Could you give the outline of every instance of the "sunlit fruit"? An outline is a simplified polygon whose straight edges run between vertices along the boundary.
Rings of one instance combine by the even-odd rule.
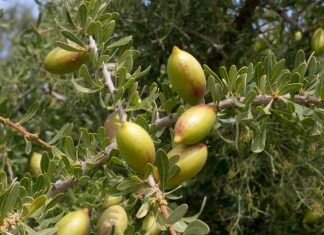
[[[155,160],[155,149],[153,141],[150,136],[146,131],[146,130],[137,124],[130,122],[123,122],[117,132],[117,136],[116,138],[119,151],[124,159],[136,172],[140,174],[144,174],[147,163],[153,164]]]
[[[123,207],[122,207],[118,205],[114,205],[106,209],[100,217],[98,221],[97,228],[97,235],[123,235],[125,230],[126,230],[128,224],[128,220],[127,215]],[[114,227],[114,233],[113,230],[113,225]]]
[[[32,155],[30,163],[31,169],[34,174],[40,174],[41,172],[41,161],[42,155],[40,153],[34,152]]]
[[[185,181],[189,180],[198,174],[205,164],[207,159],[208,152],[207,150],[207,146],[202,143],[192,145],[188,146],[184,145],[177,145],[167,154],[169,158],[178,154],[180,157],[179,161],[175,164],[180,168],[180,173],[176,175],[170,179],[168,179],[166,183],[168,187],[176,186],[180,184]]]
[[[105,121],[104,125],[105,129],[105,133],[107,137],[109,137],[113,142],[116,138],[117,132],[120,126],[119,116],[118,113],[115,112],[110,115],[109,115]]]
[[[77,52],[73,51],[69,51],[58,47],[49,52],[45,58],[44,65],[44,69],[49,72],[55,74],[65,74],[70,73],[78,69],[83,64],[88,60],[89,54],[88,50],[77,45],[72,46],[76,48],[84,51]]]
[[[197,105],[190,108],[181,115],[177,121],[175,125],[174,132],[175,136],[174,137],[174,142],[178,144],[185,144],[189,145],[192,144],[197,143],[207,136],[213,127],[216,120],[216,114],[214,110],[210,106],[201,104],[202,105]]]
[[[122,202],[123,198],[124,197],[120,196],[109,195],[109,196],[105,198],[104,202],[102,203],[102,207],[107,208],[113,205],[114,205],[118,204]]]
[[[299,31],[297,31],[294,36],[295,36],[295,41],[300,41],[302,38],[302,33]]]
[[[145,218],[143,222],[142,227],[146,232],[145,234],[148,235],[159,235],[161,230],[160,229],[159,225],[157,224],[155,216],[153,214],[149,213]]]
[[[311,41],[311,45],[314,51],[318,54],[324,52],[324,29],[322,28],[318,28],[313,34]]]
[[[88,208],[76,211],[70,213],[65,216],[54,226],[58,228],[58,229],[55,235],[86,235],[89,233],[90,225],[89,213]]]
[[[190,54],[186,52],[181,50],[175,46],[168,60],[167,67],[167,73],[172,85],[172,89],[184,100],[190,104],[194,105],[202,102],[205,93],[206,85],[206,80],[204,72],[199,62]]]

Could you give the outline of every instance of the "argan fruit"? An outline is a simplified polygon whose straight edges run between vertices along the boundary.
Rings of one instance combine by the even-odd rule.
[[[213,127],[216,120],[216,114],[214,110],[210,106],[201,104],[190,108],[181,115],[175,124],[174,133],[175,134],[174,141],[177,144],[184,144],[188,145],[192,144],[197,143],[207,136]]]
[[[104,124],[106,137],[108,137],[113,141],[115,141],[118,129],[119,129],[121,123],[120,122],[118,113],[115,112],[113,113],[107,117]]]
[[[37,175],[41,173],[41,165],[40,167],[42,155],[40,153],[34,152],[32,155],[30,163],[30,166],[33,173]]]
[[[300,31],[296,31],[298,32],[295,32],[294,37],[295,37],[295,41],[300,41],[302,38],[302,33]]]
[[[186,52],[179,49],[178,47],[174,46],[171,54],[168,60],[167,67],[167,73],[172,85],[172,89],[184,100],[190,104],[194,105],[202,102],[205,93],[206,87],[206,80],[204,72],[199,62],[190,54]]]
[[[107,208],[113,205],[114,205],[118,204],[122,202],[123,198],[122,196],[117,196],[111,195],[107,197],[102,204],[102,205],[103,208]]]
[[[323,214],[323,208],[319,205],[317,204],[313,206],[312,209],[308,209],[305,213],[304,217],[302,222],[305,224],[314,224],[318,222],[321,218]],[[322,214],[321,212],[322,210]]]
[[[55,235],[87,235],[89,232],[90,227],[89,210],[86,208],[84,209],[72,212],[61,218],[59,222],[54,226],[58,228],[58,229]]]
[[[125,230],[126,230],[128,224],[128,220],[127,215],[123,207],[122,207],[118,205],[113,205],[105,210],[98,220],[97,229],[97,235],[123,235]],[[113,225],[114,227],[114,233],[112,233],[113,231]]]
[[[84,48],[78,45],[74,45],[72,46],[78,49],[84,50],[85,51],[77,52],[65,50],[59,47],[56,48],[49,52],[45,58],[44,65],[44,69],[49,72],[55,74],[65,74],[70,73],[80,68],[82,64],[86,62],[89,57],[89,52]]]
[[[155,160],[155,149],[153,141],[150,136],[145,129],[138,125],[134,123],[130,122],[123,122],[117,132],[117,136],[116,138],[119,151],[124,159],[137,173],[141,174],[145,174],[145,168],[147,163],[153,164]]]
[[[161,230],[160,229],[159,225],[157,223],[154,215],[150,213],[145,217],[145,218],[143,222],[142,227],[146,232],[145,234],[148,235],[159,235]]]
[[[311,45],[314,51],[318,54],[324,52],[324,29],[322,28],[318,28],[313,34],[311,40]]]
[[[178,145],[173,148],[167,155],[169,158],[175,155],[179,155],[180,157],[179,161],[175,164],[180,168],[180,173],[172,178],[167,180],[166,185],[169,187],[177,186],[183,182],[189,180],[198,174],[205,164],[206,162],[208,153],[206,144],[201,143],[188,146],[184,145]]]

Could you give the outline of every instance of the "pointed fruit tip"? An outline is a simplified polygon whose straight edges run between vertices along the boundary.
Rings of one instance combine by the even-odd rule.
[[[89,209],[87,208],[85,208],[80,211],[84,212],[82,213],[89,214]]]
[[[177,54],[181,52],[181,50],[176,46],[174,46],[172,50],[172,54]]]

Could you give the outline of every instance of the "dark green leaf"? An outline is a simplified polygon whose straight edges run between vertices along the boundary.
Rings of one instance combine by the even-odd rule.
[[[29,120],[35,115],[38,110],[40,105],[38,101],[35,102],[31,105],[27,111],[23,116],[18,122],[20,124],[21,124],[28,121]]]

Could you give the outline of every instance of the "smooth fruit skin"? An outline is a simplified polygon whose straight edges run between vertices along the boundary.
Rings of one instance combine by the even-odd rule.
[[[107,208],[113,205],[114,205],[118,204],[122,202],[123,198],[122,196],[115,196],[111,195],[107,197],[102,204],[103,209],[104,208]]]
[[[49,52],[45,58],[44,65],[44,69],[51,73],[56,74],[65,74],[70,73],[76,70],[81,67],[81,65],[85,63],[89,57],[89,53],[86,49],[76,45],[73,46],[76,47],[76,48],[86,50],[81,52],[76,52],[68,51],[58,47]]]
[[[148,214],[145,218],[143,222],[142,227],[146,232],[145,234],[148,235],[159,235],[161,230],[160,229],[153,214]]]
[[[202,105],[197,105],[190,108],[181,115],[177,121],[175,125],[174,134],[175,134],[174,141],[177,144],[184,144],[188,145],[192,144],[197,143],[207,136],[213,127],[215,123],[216,119],[216,114],[214,110],[209,106],[201,104]]]
[[[302,38],[302,33],[299,31],[297,31],[294,36],[295,36],[295,41],[300,41]]]
[[[41,173],[41,169],[40,165],[42,156],[40,153],[34,152],[32,155],[30,163],[31,169],[34,174],[39,174]]]
[[[56,235],[87,235],[89,232],[90,227],[89,210],[86,208],[84,209],[72,212],[63,217],[63,218],[54,226],[59,228],[55,234]]]
[[[303,221],[304,224],[313,224],[317,222],[321,219],[322,215],[321,215],[320,211],[318,211],[314,209],[310,209],[308,210],[307,210],[304,216]]]
[[[98,220],[97,228],[97,235],[123,235],[128,225],[128,220],[127,215],[123,207],[122,207],[118,205],[114,205],[105,210]],[[112,233],[112,228],[114,224],[115,228],[114,233]]]
[[[134,123],[130,122],[123,122],[118,130],[116,140],[117,140],[117,144],[119,151],[124,159],[137,173],[141,174],[145,174],[145,168],[147,163],[153,164],[155,160],[155,149],[153,141],[150,136],[145,129],[138,125]]]
[[[199,62],[190,54],[186,52],[181,50],[175,46],[168,60],[167,67],[167,73],[172,85],[172,89],[184,100],[190,104],[194,105],[202,102],[205,93],[206,87],[206,80],[204,72]]]
[[[175,164],[180,168],[180,173],[171,179],[167,180],[166,185],[169,187],[177,186],[183,182],[188,180],[192,178],[197,175],[206,163],[208,153],[206,144],[201,143],[189,146],[183,145],[178,145],[173,148],[167,155],[169,158],[175,155],[179,155],[180,157],[179,161]]]
[[[324,29],[322,28],[318,28],[314,33],[311,40],[311,45],[314,51],[318,54],[324,52]]]
[[[108,137],[113,141],[115,141],[117,133],[118,130],[121,124],[120,122],[118,113],[115,112],[108,116],[104,124],[106,137]]]

